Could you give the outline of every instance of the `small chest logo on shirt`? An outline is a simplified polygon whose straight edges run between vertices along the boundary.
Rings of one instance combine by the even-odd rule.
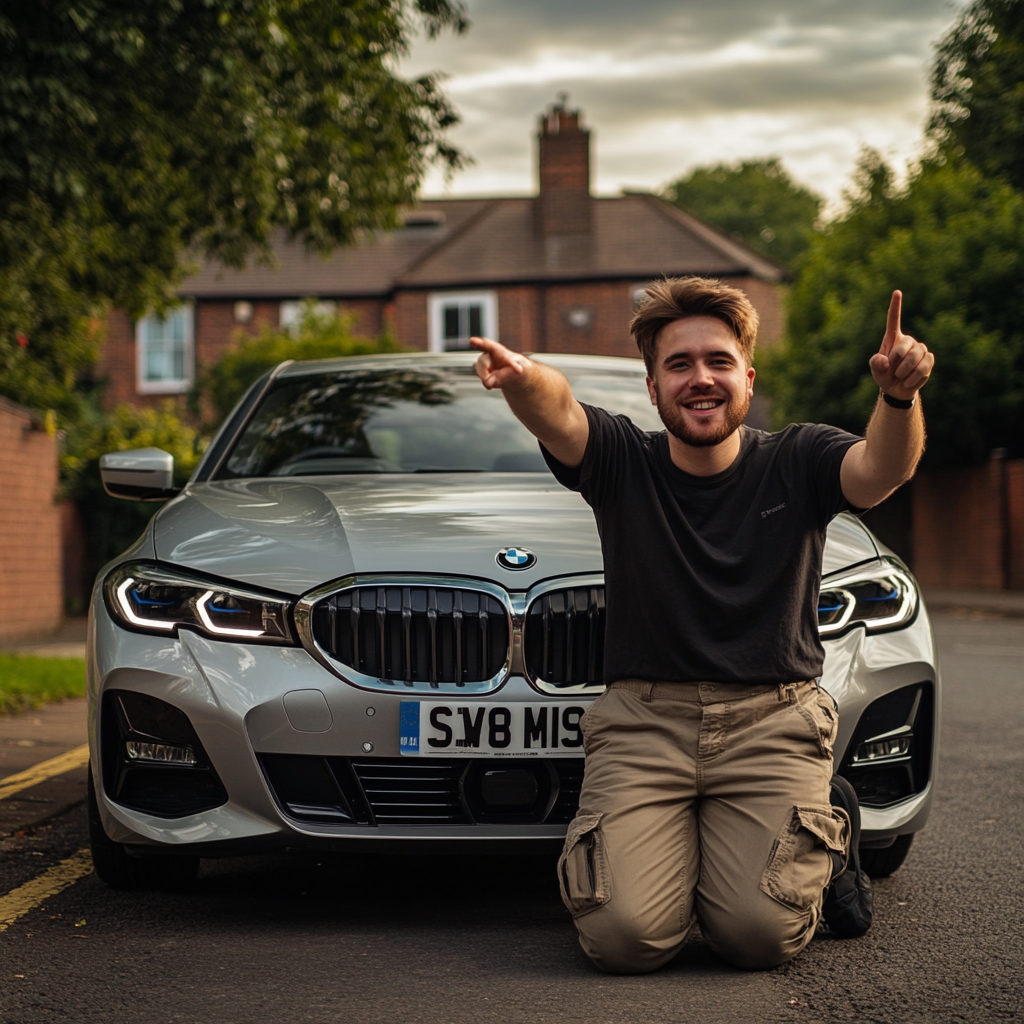
[[[765,510],[760,513],[762,519],[765,519],[771,515],[780,511],[786,508],[787,504],[783,502],[769,509]]]

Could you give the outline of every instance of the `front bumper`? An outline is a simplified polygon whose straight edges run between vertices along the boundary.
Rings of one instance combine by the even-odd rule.
[[[125,631],[111,620],[101,599],[96,599],[91,612],[89,661],[90,747],[101,819],[109,837],[139,852],[176,852],[215,856],[288,849],[384,849],[395,852],[554,850],[564,838],[566,824],[509,823],[369,825],[298,821],[284,812],[261,767],[259,754],[283,754],[352,759],[401,759],[399,705],[404,695],[360,690],[329,672],[303,649],[214,641],[184,629],[178,637],[158,637]],[[180,818],[157,817],[113,802],[105,793],[100,773],[103,718],[99,713],[103,692],[114,689],[137,691],[174,705],[187,715],[229,796],[226,804]],[[860,628],[826,644],[827,658],[822,684],[840,705],[840,729],[834,752],[838,766],[864,709],[885,692],[927,681],[935,686],[934,734],[939,728],[938,684],[930,624],[923,608],[910,627],[870,637]],[[862,807],[864,846],[888,846],[898,835],[919,831],[928,819],[934,790],[936,745],[933,741],[930,781],[926,788],[904,802],[882,808]],[[323,692],[330,715],[329,727],[319,732],[297,731],[285,710],[282,696],[297,689]],[[511,676],[500,690],[480,699],[536,703],[551,699],[532,688],[522,676]]]

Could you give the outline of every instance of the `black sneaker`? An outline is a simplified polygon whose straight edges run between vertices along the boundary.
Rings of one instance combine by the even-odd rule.
[[[826,892],[823,904],[823,917],[830,930],[842,938],[856,938],[866,933],[872,924],[872,888],[870,879],[860,866],[859,847],[861,828],[859,801],[851,784],[843,777],[834,774],[831,781],[830,801],[833,806],[841,808],[848,814],[851,824],[850,853],[845,865],[838,856],[832,880]]]

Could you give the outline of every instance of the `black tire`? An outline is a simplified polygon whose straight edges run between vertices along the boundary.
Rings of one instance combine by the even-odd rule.
[[[91,852],[95,871],[100,880],[114,889],[185,891],[194,884],[198,875],[199,858],[192,856],[164,856],[133,857],[129,855],[124,845],[111,840],[105,832],[99,813],[91,766],[88,775],[88,821]]]
[[[876,849],[861,849],[860,854],[861,866],[871,878],[885,878],[890,876],[902,866],[910,850],[914,838],[912,834],[898,836],[892,845],[886,848]]]

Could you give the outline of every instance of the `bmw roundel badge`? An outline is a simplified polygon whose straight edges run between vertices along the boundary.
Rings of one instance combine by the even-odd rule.
[[[515,571],[529,569],[537,562],[536,554],[522,547],[509,547],[499,551],[496,557],[497,563],[504,568]]]

